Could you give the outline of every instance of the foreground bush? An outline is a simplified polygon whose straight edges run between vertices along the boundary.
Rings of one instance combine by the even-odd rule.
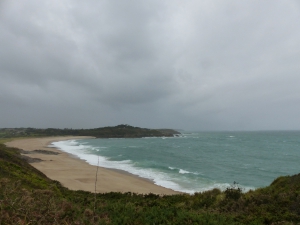
[[[97,194],[96,199],[93,193],[81,191],[72,191],[61,186],[59,182],[50,180],[42,173],[20,158],[18,149],[10,148],[0,145],[0,225],[13,224],[227,224],[300,224],[300,175],[281,177],[275,180],[270,186],[246,193],[242,193],[238,186],[233,186],[222,192],[217,189],[191,195],[186,194],[169,196],[159,196],[154,194],[142,195],[131,193],[115,193]]]

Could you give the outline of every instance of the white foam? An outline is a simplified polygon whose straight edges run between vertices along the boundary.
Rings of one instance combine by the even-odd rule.
[[[182,184],[181,178],[165,173],[161,171],[149,168],[150,169],[135,167],[133,162],[131,160],[115,161],[109,161],[109,158],[102,156],[94,155],[90,150],[97,151],[103,147],[95,147],[88,145],[81,144],[75,140],[69,140],[65,141],[54,142],[49,146],[55,147],[63,151],[73,155],[87,162],[92,165],[97,166],[97,165],[102,167],[122,170],[138,176],[152,180],[157,185],[171,189],[177,191],[193,194],[196,192],[201,192],[217,188],[224,190],[230,186],[229,184],[213,183],[215,184],[192,185],[195,187],[183,187],[189,185],[185,184]],[[186,174],[191,173],[196,175],[200,174],[184,170],[179,168],[169,167],[169,169],[174,170],[178,170],[180,174]],[[252,188],[242,187],[246,190],[254,189]]]
[[[108,161],[108,158],[101,156],[91,154],[86,150],[95,148],[87,145],[85,146],[80,144],[74,140],[69,141],[64,141],[56,142],[52,143],[52,147],[53,146],[65,152],[72,154],[85,161],[92,165],[99,166],[107,168],[118,169],[123,170],[135,175],[152,180],[157,185],[169,188],[174,190],[181,191],[181,187],[170,179],[165,173],[159,171],[155,171],[152,169],[144,169],[138,168],[133,166],[132,160],[114,161]],[[97,163],[99,158],[99,164]]]
[[[179,171],[180,174],[187,174],[191,172],[181,169]]]
[[[195,172],[191,172],[183,169],[172,167],[168,167],[169,169],[174,170],[178,170],[178,173],[183,174],[191,174],[198,175],[202,173]]]

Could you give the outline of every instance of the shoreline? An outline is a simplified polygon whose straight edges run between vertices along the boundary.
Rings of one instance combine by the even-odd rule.
[[[97,166],[93,166],[71,154],[62,151],[54,147],[47,147],[54,142],[67,140],[86,139],[94,138],[95,137],[81,136],[60,136],[56,137],[31,138],[25,139],[18,139],[5,143],[8,147],[15,147],[29,152],[30,154],[21,154],[31,158],[38,158],[43,161],[29,163],[34,167],[39,170],[51,179],[59,181],[62,185],[72,190],[80,190],[92,192],[95,192],[95,186]],[[176,191],[156,185],[153,181],[129,173],[129,172],[116,169],[109,169],[98,166],[96,193],[120,192],[124,193],[129,192],[140,194],[148,194],[150,193],[162,195],[168,195],[181,194],[181,192]],[[44,153],[33,151],[38,150],[57,152],[59,154],[42,154]]]

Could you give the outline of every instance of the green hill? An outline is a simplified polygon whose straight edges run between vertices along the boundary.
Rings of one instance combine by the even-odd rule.
[[[22,159],[18,149],[10,148],[0,143],[0,224],[60,224],[179,224],[227,224],[300,224],[300,174],[296,175],[277,178],[270,186],[245,193],[236,185],[223,192],[217,189],[192,195],[184,194],[169,196],[161,196],[152,194],[144,195],[129,193],[117,193],[97,194],[81,191],[72,191],[65,188],[58,182],[51,180]]]
[[[135,127],[128,125],[117,125],[119,126],[88,129],[65,129],[49,128],[45,129],[27,128],[4,128],[0,129],[0,138],[25,137],[31,137],[54,136],[64,136],[68,135],[81,136],[93,136],[97,138],[130,138],[153,137],[160,137],[165,136],[170,137],[180,133],[174,130],[170,129],[151,129]]]

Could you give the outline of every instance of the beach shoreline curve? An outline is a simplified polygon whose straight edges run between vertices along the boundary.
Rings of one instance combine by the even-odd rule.
[[[72,190],[80,190],[92,192],[95,192],[95,186],[97,166],[91,165],[84,161],[70,154],[55,148],[49,146],[52,142],[81,139],[89,139],[95,137],[83,136],[58,136],[54,137],[48,137],[34,138],[18,139],[5,143],[9,147],[19,148],[28,153],[35,153],[33,154],[26,154],[26,157],[42,159],[38,162],[29,163],[34,167],[51,179],[59,181],[62,185]],[[169,195],[180,194],[181,192],[176,191],[156,185],[150,180],[131,174],[127,172],[114,169],[109,169],[98,166],[96,192],[98,193],[119,192],[123,193],[130,192],[138,194],[148,194],[150,193],[162,195]],[[51,151],[59,154],[44,154],[43,151]]]

